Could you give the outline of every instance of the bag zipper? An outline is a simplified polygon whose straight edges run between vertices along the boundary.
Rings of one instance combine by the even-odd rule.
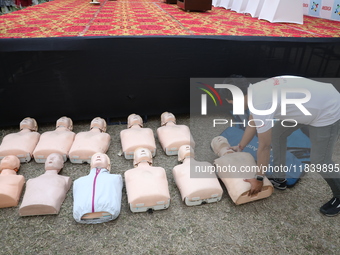
[[[96,181],[97,177],[101,170],[102,169],[98,168],[97,167],[96,172],[93,183],[93,187],[92,200],[92,213],[96,212],[95,211],[94,203],[95,201],[95,197]]]

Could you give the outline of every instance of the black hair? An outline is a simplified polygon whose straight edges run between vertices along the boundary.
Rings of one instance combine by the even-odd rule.
[[[250,84],[250,83],[247,79],[247,78],[241,75],[236,75],[234,74],[224,80],[223,83],[224,84],[229,84],[237,86],[239,88],[240,88],[244,95],[247,95],[247,90]],[[233,98],[231,91],[228,89],[223,88],[218,90],[219,95],[224,99],[232,100]]]

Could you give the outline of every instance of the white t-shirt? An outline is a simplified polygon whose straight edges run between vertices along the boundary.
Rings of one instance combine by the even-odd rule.
[[[250,111],[256,124],[258,133],[263,133],[270,129],[273,125],[273,119],[286,120],[296,120],[290,122],[320,127],[330,125],[340,119],[340,94],[332,84],[319,82],[305,78],[293,76],[281,76],[269,79],[253,84],[248,87],[252,89],[252,95],[248,93],[248,105]],[[268,112],[264,115],[261,115],[265,112],[256,112],[256,110],[268,110],[275,106],[273,106],[273,94],[277,89],[277,107],[272,113]],[[285,98],[293,100],[289,103],[284,104],[281,99],[281,94],[286,94]],[[305,101],[298,106],[297,107],[296,103],[306,97]],[[308,90],[310,93],[310,99],[306,98],[308,95]],[[293,89],[299,90],[298,91],[290,92]],[[286,113],[281,112],[286,108]],[[252,105],[249,101],[252,97]],[[300,91],[304,89],[305,92]]]

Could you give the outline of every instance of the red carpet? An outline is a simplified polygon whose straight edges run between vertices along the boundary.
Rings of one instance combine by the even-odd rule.
[[[108,36],[131,35],[220,35],[253,36],[298,37],[340,37],[340,22],[305,16],[303,25],[283,23],[270,23],[266,21],[255,19],[243,14],[239,14],[223,8],[215,8],[207,12],[185,12],[175,5],[171,5],[155,0],[128,1],[124,0],[113,1],[101,0],[101,5],[89,5],[90,0],[56,0],[49,2],[29,7],[25,9],[0,16],[0,38],[25,38],[79,36]]]

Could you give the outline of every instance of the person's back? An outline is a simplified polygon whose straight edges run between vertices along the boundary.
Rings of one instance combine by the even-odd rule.
[[[40,135],[37,131],[38,127],[35,119],[27,117],[20,122],[20,132],[14,133],[9,134],[4,137],[0,146],[0,160],[6,156],[10,155],[14,155],[18,157],[21,163],[30,161],[32,157],[33,150],[34,150],[39,140]]]
[[[248,99],[252,99],[252,104],[248,104],[251,113],[254,119],[261,120],[265,123],[258,128],[258,132],[264,132],[273,126],[272,119],[278,119],[282,120],[289,119],[299,124],[311,125],[317,127],[330,125],[340,119],[340,94],[332,84],[316,81],[301,77],[289,76],[281,76],[262,81],[249,86],[252,92]],[[263,112],[273,108],[274,109],[263,116]],[[274,108],[277,104],[275,111]],[[272,101],[276,99],[276,102]]]

